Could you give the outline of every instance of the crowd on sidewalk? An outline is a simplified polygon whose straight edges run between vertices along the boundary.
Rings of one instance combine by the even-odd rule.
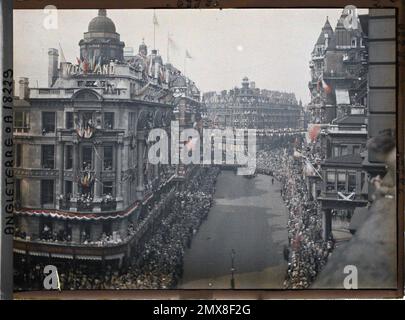
[[[284,285],[286,289],[303,289],[309,287],[319,272],[327,262],[328,257],[334,246],[332,238],[325,241],[322,237],[322,217],[319,208],[318,202],[309,195],[303,174],[303,167],[302,158],[294,157],[294,150],[299,139],[292,137],[290,143],[284,148],[275,148],[259,151],[257,159],[257,168],[263,172],[273,175],[280,183],[282,187],[280,192],[282,196],[289,213],[288,222],[288,234],[289,244],[285,251],[285,256],[288,261],[288,269],[286,278]]]
[[[101,263],[97,266],[78,262],[70,264],[62,263],[58,266],[60,285],[62,290],[84,289],[155,289],[174,288],[182,275],[183,256],[186,249],[190,247],[193,235],[197,232],[201,224],[205,220],[212,205],[216,182],[220,169],[216,167],[203,168],[179,190],[177,190],[175,196],[170,205],[156,222],[153,228],[138,246],[136,256],[127,267],[119,271],[107,264],[101,271]],[[40,280],[43,276],[42,271],[45,265],[40,262],[27,265],[24,257],[17,262],[25,265],[15,269],[20,271],[15,273],[16,287],[22,290],[26,285],[30,288],[42,289]]]

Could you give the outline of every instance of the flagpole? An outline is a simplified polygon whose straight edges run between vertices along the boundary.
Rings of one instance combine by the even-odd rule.
[[[155,36],[156,24],[156,20],[155,9],[154,9],[153,13],[153,17],[154,33],[154,50],[156,49],[155,44]]]
[[[169,56],[169,44],[170,46],[169,42],[170,40],[169,36],[169,32],[168,31],[167,44],[167,63],[171,62],[170,61]]]
[[[186,65],[187,55],[186,53],[184,60],[184,76],[186,76]]]

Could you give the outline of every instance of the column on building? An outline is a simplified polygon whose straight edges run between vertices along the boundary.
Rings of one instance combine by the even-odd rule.
[[[144,147],[145,149],[144,133],[142,132],[143,133],[138,132],[137,134],[138,138],[137,145],[137,153],[138,161],[137,168],[138,166],[137,187],[137,196],[138,200],[143,200],[144,188],[144,171],[143,173],[144,167]]]
[[[118,210],[122,210],[123,208],[122,186],[122,156],[123,142],[122,137],[119,137],[116,146],[116,183],[115,181],[116,188],[116,201],[117,205],[116,209]]]
[[[79,188],[78,190],[79,176],[80,171],[79,168],[79,143],[76,134],[73,140],[73,164],[72,162],[73,167],[72,171],[73,175],[72,182],[72,197],[70,203],[71,203],[70,208],[71,211],[77,211],[77,199]]]
[[[95,175],[94,187],[93,204],[93,211],[96,212],[101,212],[102,192],[102,182],[101,171],[102,167],[101,148],[102,144],[98,141],[94,141],[95,155],[94,157],[95,161],[94,165]]]
[[[64,143],[60,139],[57,144],[57,153],[56,155],[57,159],[58,175],[57,194],[56,207],[58,210],[60,207],[60,201],[58,197],[62,195],[62,196],[66,196],[64,194]]]

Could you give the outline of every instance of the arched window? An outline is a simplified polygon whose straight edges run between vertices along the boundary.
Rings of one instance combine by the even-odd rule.
[[[95,92],[91,90],[85,89],[78,91],[73,97],[74,100],[91,101],[98,101],[100,100],[100,96]]]

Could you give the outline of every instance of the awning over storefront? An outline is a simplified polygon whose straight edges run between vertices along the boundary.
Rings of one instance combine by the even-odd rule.
[[[347,89],[337,89],[335,90],[336,96],[336,104],[339,105],[349,105],[350,103],[350,99],[349,94]]]

